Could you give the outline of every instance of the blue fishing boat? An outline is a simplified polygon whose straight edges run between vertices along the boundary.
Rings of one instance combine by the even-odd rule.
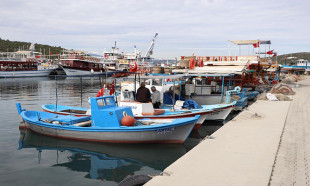
[[[94,141],[116,143],[183,143],[187,138],[197,121],[199,116],[187,118],[160,120],[155,120],[147,119],[134,121],[131,125],[125,123],[125,119],[130,121],[134,120],[132,111],[130,107],[117,107],[113,96],[103,96],[105,97],[91,98],[91,116],[76,117],[71,115],[66,116],[57,114],[37,111],[27,111],[21,107],[20,103],[16,103],[18,112],[23,120],[21,128],[28,128],[38,133],[45,135],[75,140]]]
[[[241,110],[245,107],[247,106],[248,102],[248,98],[249,97],[245,96],[245,90],[241,95],[239,100],[234,101],[236,102],[234,110]],[[234,90],[232,90],[226,91],[225,102],[227,103],[231,102],[231,97],[232,95],[236,95],[240,94],[241,88],[237,86],[237,88],[236,86]]]
[[[259,92],[257,91],[247,91],[245,88],[243,91],[236,94],[237,95],[241,97],[247,97],[249,101],[253,100],[258,96]]]
[[[197,115],[201,115],[200,116],[194,128],[194,130],[198,130],[207,117],[212,117],[213,110],[208,108],[202,109],[180,110],[171,111],[171,109],[153,109],[153,105],[150,103],[141,103],[134,101],[130,102],[126,102],[126,105],[122,105],[122,106],[127,106],[131,107],[134,115],[135,119],[173,119],[182,118],[193,117]],[[43,110],[43,111],[62,115],[71,115],[79,117],[86,116],[91,116],[91,109],[89,109],[81,107],[75,107],[62,105],[46,104],[48,105],[43,105],[41,106]],[[150,111],[148,112],[140,112],[136,110]]]

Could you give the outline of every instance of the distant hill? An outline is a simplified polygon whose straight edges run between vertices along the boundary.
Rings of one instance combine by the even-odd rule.
[[[15,41],[5,40],[1,38],[0,39],[0,52],[15,52],[19,50],[28,50],[31,44],[30,42],[25,42]],[[41,52],[43,55],[44,53],[47,55],[49,54],[49,50],[52,54],[56,54],[61,53],[62,49],[63,50],[65,49],[59,46],[58,47],[54,46],[39,44],[35,43],[35,51],[37,52]]]
[[[303,59],[308,60],[310,61],[310,52],[302,52],[298,53],[295,53],[285,54],[277,56],[277,59],[278,63],[283,64],[287,63],[288,64],[299,59]],[[297,57],[294,59],[286,59],[289,57]],[[275,60],[275,57],[273,57],[273,60]]]

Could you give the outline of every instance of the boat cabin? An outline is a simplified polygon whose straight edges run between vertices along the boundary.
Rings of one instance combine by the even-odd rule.
[[[142,103],[135,101],[134,92],[135,91],[123,91],[121,92],[122,98],[119,102],[119,106],[124,107],[130,107],[132,110],[134,116],[151,115],[159,115],[164,113],[164,110],[158,110],[160,109],[155,110],[152,103],[151,102],[147,103]]]
[[[118,127],[122,126],[121,124],[121,120],[124,116],[128,115],[133,117],[133,115],[132,111],[130,107],[119,107],[117,106],[113,96],[103,96],[105,97],[101,97],[91,98],[91,105],[92,125],[94,127]]]

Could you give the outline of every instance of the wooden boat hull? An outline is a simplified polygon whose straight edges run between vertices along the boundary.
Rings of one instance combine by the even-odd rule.
[[[184,118],[179,123],[176,119],[172,123],[166,124],[162,124],[146,126],[128,127],[123,126],[119,127],[81,127],[64,125],[60,125],[45,123],[42,121],[34,121],[30,119],[32,117],[27,117],[27,112],[35,112],[33,111],[26,111],[21,113],[23,121],[20,128],[27,128],[37,133],[45,135],[54,137],[74,140],[91,141],[101,142],[118,143],[184,143],[197,121],[199,116],[191,118]],[[52,116],[57,116],[54,114],[40,112],[43,119]],[[44,117],[45,114],[49,114],[48,116]]]

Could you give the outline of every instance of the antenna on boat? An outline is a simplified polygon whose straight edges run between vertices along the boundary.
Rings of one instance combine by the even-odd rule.
[[[56,108],[55,112],[57,112],[58,96],[58,94],[57,91],[58,93],[57,89],[58,85],[57,84],[57,75],[55,76],[56,88]]]
[[[82,87],[82,75],[80,78],[80,87],[81,99],[80,98],[81,108],[82,106],[82,92],[83,94]]]
[[[136,98],[136,92],[137,94],[136,89],[136,82],[137,74],[135,73],[134,87],[134,91],[135,95],[134,95]]]
[[[103,88],[102,79],[101,75],[99,75],[100,88],[102,89]]]
[[[115,89],[116,85],[116,79],[117,81],[116,74],[115,72],[114,77],[114,81],[113,83],[112,81],[112,85],[114,89],[114,93],[113,93],[115,97],[116,103],[117,105],[118,101]],[[113,84],[114,83],[114,86]]]
[[[173,105],[172,110],[174,113],[175,109],[174,111],[175,101],[175,79],[173,79],[173,101],[172,99]]]

